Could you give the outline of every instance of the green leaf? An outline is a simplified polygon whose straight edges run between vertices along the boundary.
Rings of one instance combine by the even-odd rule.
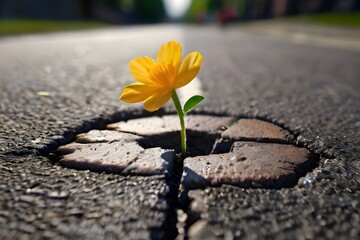
[[[204,97],[199,95],[195,95],[193,96],[189,99],[187,101],[184,105],[183,111],[184,109],[184,114],[188,113],[188,112],[201,102],[204,98]]]

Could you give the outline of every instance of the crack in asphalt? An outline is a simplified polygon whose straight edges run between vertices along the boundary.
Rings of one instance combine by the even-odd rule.
[[[183,189],[181,185],[181,179],[184,172],[184,160],[177,156],[174,162],[173,168],[169,175],[165,177],[169,190],[168,194],[165,197],[169,207],[166,213],[166,217],[162,227],[165,229],[165,239],[178,239],[180,234],[183,239],[188,239],[188,231],[194,223],[201,219],[201,216],[197,216],[196,213],[191,213],[189,209],[191,202],[188,195],[189,189]],[[300,133],[295,133],[284,127],[274,123],[268,119],[260,118],[251,118],[274,124],[288,131],[293,137],[291,140],[286,141],[263,138],[245,138],[234,140],[228,140],[220,150],[215,148],[222,139],[221,133],[227,129],[220,129],[215,133],[209,133],[205,132],[188,130],[189,141],[189,145],[196,146],[199,142],[203,142],[204,139],[210,139],[209,143],[208,143],[210,151],[204,152],[197,152],[196,148],[189,148],[191,156],[225,153],[229,152],[232,145],[235,141],[245,141],[251,142],[255,141],[259,143],[274,143],[289,144],[297,146],[303,146],[297,137]],[[141,147],[145,148],[160,147],[164,149],[170,149],[166,145],[166,140],[163,140],[159,137],[164,137],[164,135],[158,136],[142,136],[138,134],[133,134],[144,138],[137,142]],[[230,126],[240,119],[245,119],[242,117],[233,117]],[[122,118],[105,122],[108,123],[124,120],[123,116]],[[175,137],[176,133],[168,133],[165,137]],[[180,215],[185,214],[186,220],[179,221]],[[319,158],[317,155],[315,169],[318,165]],[[101,129],[105,129],[106,124],[102,123],[101,125]],[[136,118],[141,118],[145,115],[136,115]],[[163,116],[167,114],[160,114],[157,116]],[[126,119],[135,119],[130,117]],[[152,238],[156,238],[154,235]],[[91,122],[96,123],[96,121]]]

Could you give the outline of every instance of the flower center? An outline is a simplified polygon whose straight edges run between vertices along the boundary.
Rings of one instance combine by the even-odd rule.
[[[176,71],[175,67],[171,64],[163,62],[158,62],[155,66],[150,72],[149,74],[151,79],[155,82],[159,84],[164,90],[171,91],[175,89],[175,85]]]

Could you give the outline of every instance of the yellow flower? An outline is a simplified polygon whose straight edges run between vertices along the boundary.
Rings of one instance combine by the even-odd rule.
[[[179,42],[175,41],[171,41],[163,45],[162,45],[157,55],[157,62],[152,58],[145,56],[131,60],[129,64],[131,73],[137,82],[124,87],[122,94],[120,97],[121,100],[128,103],[144,102],[144,108],[148,111],[152,112],[157,110],[167,103],[175,89],[183,87],[194,79],[199,72],[202,59],[202,55],[198,52],[192,52],[185,57],[181,64],[181,47]]]

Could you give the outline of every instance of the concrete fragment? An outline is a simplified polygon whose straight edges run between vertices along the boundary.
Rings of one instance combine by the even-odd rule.
[[[247,142],[235,142],[230,152],[222,154],[214,154],[206,156],[200,156],[184,159],[184,173],[182,179],[182,184],[184,188],[191,189],[209,186],[217,186],[223,184],[228,184],[243,187],[255,187],[276,188],[289,187],[294,185],[299,177],[314,166],[315,162],[314,157],[307,149],[298,147],[291,145],[268,143]]]
[[[292,138],[291,134],[282,128],[271,123],[255,119],[240,119],[226,130],[222,133],[221,137],[225,139],[229,139],[234,141],[237,140],[265,140],[280,141],[284,142]]]
[[[122,174],[127,175],[160,175],[169,173],[173,167],[173,163],[176,158],[176,153],[172,150],[166,150],[159,148],[152,148],[148,149],[145,149],[141,157],[129,164],[122,172]]]
[[[110,124],[106,127],[109,129],[118,131],[122,132],[126,132],[138,135],[148,136],[149,135],[153,135],[161,133],[177,131],[179,129],[178,122],[175,115],[171,120],[165,122],[162,117],[155,116],[153,117],[141,118],[128,120],[127,122],[123,121],[116,123]]]
[[[112,131],[103,131],[93,130],[88,133],[80,135],[79,139],[81,143],[72,143],[61,147],[56,151],[60,156],[60,164],[72,168],[102,172],[117,173],[125,175],[151,175],[166,174],[171,170],[173,162],[175,158],[175,153],[171,150],[167,150],[159,148],[154,148],[144,149],[136,142],[140,137],[131,134]]]
[[[115,141],[128,142],[132,142],[139,139],[139,137],[135,135],[129,134],[125,134],[120,132],[107,130],[91,130],[91,131],[77,135],[77,138],[75,142],[80,143],[95,143],[108,142]]]
[[[200,115],[187,115],[185,118],[185,122],[187,129],[194,131],[200,131],[208,133],[212,133],[217,131],[219,130],[223,130],[228,127],[233,119],[233,117],[220,116]]]
[[[123,121],[116,123],[107,125],[108,129],[131,133],[142,136],[157,135],[166,133],[179,131],[180,127],[179,120],[177,115],[165,115],[167,116],[157,117],[159,116],[128,120],[127,122]],[[227,127],[232,119],[231,117],[210,116],[206,115],[189,115],[185,117],[185,122],[187,130],[194,131],[214,132],[222,128]]]

